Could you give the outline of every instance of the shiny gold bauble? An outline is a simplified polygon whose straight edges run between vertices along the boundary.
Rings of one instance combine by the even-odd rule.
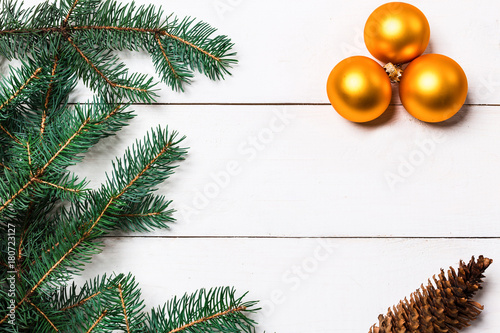
[[[345,59],[337,64],[331,72],[328,78],[327,85],[327,94],[332,105],[341,116],[353,122],[365,122],[373,120],[381,115],[387,108],[391,99],[391,86],[389,78],[383,68],[376,62],[368,57],[360,56],[356,56]]]
[[[419,9],[412,5],[400,2],[391,2],[378,7],[369,17],[365,25],[364,34],[365,43],[370,53],[379,60],[386,63],[391,62],[395,64],[399,64],[406,63],[421,55],[425,50],[429,42],[430,36],[430,29],[429,24],[425,16]]]
[[[413,60],[403,72],[399,88],[402,104],[409,113],[418,119],[427,122],[440,122],[448,119],[457,113],[464,103],[467,97],[468,85],[467,78],[462,68],[452,59],[443,55],[435,54],[427,54]]]

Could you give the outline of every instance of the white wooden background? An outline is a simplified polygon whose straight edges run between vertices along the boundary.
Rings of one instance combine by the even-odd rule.
[[[124,234],[107,238],[105,250],[87,268],[84,279],[106,272],[132,272],[140,283],[147,306],[157,306],[173,296],[205,287],[233,285],[241,292],[250,290],[249,299],[260,299],[264,308],[258,318],[260,332],[366,332],[381,312],[416,289],[442,267],[456,266],[459,260],[482,254],[500,260],[500,44],[499,1],[435,0],[410,1],[425,13],[431,25],[431,41],[427,52],[446,54],[459,62],[467,74],[470,87],[467,103],[457,116],[447,123],[434,125],[419,122],[404,111],[397,97],[381,119],[370,125],[353,124],[340,117],[329,104],[325,90],[326,77],[337,62],[350,55],[369,55],[363,43],[362,32],[366,18],[383,0],[293,0],[155,0],[168,11],[204,19],[235,40],[239,64],[225,81],[213,83],[200,75],[184,95],[172,92],[164,86],[157,106],[135,106],[138,116],[129,127],[96,147],[75,170],[97,187],[104,179],[104,172],[111,170],[111,156],[121,156],[126,147],[156,124],[167,125],[187,136],[186,145],[191,147],[189,157],[160,191],[174,200],[177,222],[170,231],[157,231],[147,234]],[[484,313],[467,332],[491,333],[500,330],[500,264],[495,262],[488,271],[484,290],[477,299],[486,306]],[[133,71],[155,73],[148,56],[129,52],[123,56]],[[82,89],[76,98],[84,101],[89,95]]]

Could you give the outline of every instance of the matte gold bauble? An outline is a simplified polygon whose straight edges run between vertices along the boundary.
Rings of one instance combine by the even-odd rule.
[[[399,64],[406,63],[421,55],[425,50],[429,42],[430,36],[430,29],[429,24],[425,16],[419,9],[412,5],[400,2],[391,2],[378,7],[369,17],[365,25],[364,34],[365,43],[370,53],[379,60],[386,63],[391,62],[395,64]]]
[[[400,84],[400,95],[402,103],[406,110],[412,115],[418,119],[427,122],[440,122],[448,119],[457,113],[464,103],[467,97],[468,85],[467,78],[462,68],[452,59],[443,55],[435,54],[427,54],[413,60],[403,72]]]
[[[381,115],[387,108],[391,99],[391,86],[389,78],[383,68],[376,62],[368,57],[360,56],[355,56],[343,60],[334,67],[329,76],[327,83],[327,94],[332,105],[341,116],[353,122],[367,122],[373,120]]]

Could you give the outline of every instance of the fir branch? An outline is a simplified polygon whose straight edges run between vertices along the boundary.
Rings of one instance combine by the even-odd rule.
[[[0,105],[0,110],[1,110],[7,105],[13,101],[21,92],[22,90],[26,88],[26,87],[33,79],[37,78],[37,75],[41,72],[41,68],[37,68],[33,74],[27,79],[25,83],[18,88],[9,98],[1,104]]]
[[[259,309],[254,308],[256,302],[243,302],[243,296],[236,298],[234,289],[226,287],[221,287],[208,290],[202,289],[190,295],[186,294],[179,299],[175,298],[167,303],[164,307],[152,310],[149,320],[151,332],[161,332],[176,333],[184,331],[189,332],[225,332],[227,333],[254,332],[253,327],[254,322],[243,314],[246,313],[251,313]]]
[[[3,121],[10,117],[15,113],[16,109],[21,103],[25,102],[30,93],[37,92],[40,87],[40,82],[37,84],[33,84],[40,78],[39,75],[43,69],[39,67],[33,68],[23,62],[24,67],[20,70],[15,70],[11,68],[8,80],[4,80],[5,82],[0,81],[0,121]],[[11,134],[3,126],[2,130],[13,139],[15,136]]]
[[[11,223],[17,226],[16,270],[19,282],[14,310],[19,312],[17,331],[49,332],[53,331],[76,332],[110,331],[143,332],[164,325],[164,332],[176,332],[193,330],[235,332],[251,332],[254,323],[243,314],[253,310],[254,302],[244,302],[228,289],[197,292],[178,303],[174,300],[161,318],[146,317],[138,286],[130,274],[98,278],[85,284],[78,293],[74,284],[69,290],[63,285],[83,268],[102,247],[102,236],[112,230],[150,230],[173,221],[169,200],[153,194],[157,185],[169,177],[177,166],[172,164],[184,158],[186,150],[177,146],[183,138],[177,139],[175,134],[159,128],[127,150],[123,158],[115,160],[112,173],[102,187],[94,191],[88,191],[87,184],[68,171],[68,167],[82,160],[83,154],[100,140],[120,130],[133,115],[121,105],[123,101],[151,102],[155,95],[153,78],[137,73],[129,74],[127,68],[112,51],[123,49],[149,52],[160,78],[175,90],[183,90],[183,83],[189,83],[195,69],[213,79],[221,79],[235,61],[231,52],[232,44],[226,36],[214,36],[215,30],[205,23],[166,17],[161,9],[154,6],[123,5],[113,0],[62,0],[54,3],[44,2],[28,9],[11,1],[4,2],[0,17],[0,55],[21,60],[23,67],[19,70],[12,70],[9,79],[0,82],[0,229]],[[68,106],[68,97],[79,79],[100,95],[101,99],[87,105]],[[3,305],[7,295],[0,289],[0,301]],[[3,325],[8,317],[8,312],[0,321]],[[60,204],[69,199],[67,206]],[[186,306],[185,312],[178,306]]]
[[[68,288],[62,288],[57,297],[56,307],[60,307],[65,313],[73,318],[77,324],[87,327],[92,324],[89,320],[98,316],[105,310],[108,310],[107,316],[101,321],[100,329],[104,331],[143,332],[145,327],[143,308],[144,308],[143,302],[140,298],[140,291],[134,278],[130,274],[126,275],[121,274],[109,277],[96,278],[86,282],[79,293],[76,291],[76,287],[73,283],[68,293]],[[71,301],[75,302],[76,306],[69,303]],[[67,327],[72,327],[70,322]]]
[[[121,104],[119,104],[108,114],[100,121],[95,124],[100,125],[104,123],[117,114],[119,110],[123,108],[124,106]]]
[[[50,96],[52,91],[53,85],[53,79],[51,78],[48,89],[47,91],[44,105],[40,127],[40,134],[42,137],[45,130],[46,122],[46,121]],[[54,65],[53,65],[51,74],[53,78],[55,75],[58,63],[58,58],[56,54],[55,56]]]
[[[133,73],[130,76],[124,64],[120,62],[118,57],[109,50],[100,49],[88,39],[78,35],[78,40],[67,37],[68,46],[62,50],[67,56],[70,61],[70,65],[83,81],[87,85],[93,90],[100,91],[104,98],[118,101],[126,99],[133,102],[144,102],[148,103],[153,101],[155,94],[152,89],[155,85],[152,78],[142,74]]]
[[[28,220],[33,210],[34,205],[34,201],[30,201],[26,215],[26,217],[24,221],[21,234],[19,238],[18,247],[18,251],[17,262],[18,268],[17,266],[18,275],[21,270],[22,257],[23,245],[29,224],[28,225]]]
[[[93,252],[97,252],[96,244],[86,243],[85,244],[87,248],[83,251],[79,248],[86,242],[91,230],[89,230],[82,234],[77,230],[75,229],[69,232],[66,232],[66,236],[62,238],[60,234],[65,232],[56,231],[56,235],[59,235],[59,239],[65,239],[59,242],[49,250],[41,254],[38,266],[42,266],[37,269],[34,267],[31,268],[32,278],[36,278],[36,273],[40,276],[34,286],[26,292],[24,296],[18,304],[19,305],[23,303],[25,299],[29,297],[44,283],[53,275],[56,275],[57,270],[61,270],[70,263],[65,260],[72,255],[72,261],[77,261],[84,262],[89,260]],[[69,271],[76,271],[80,268],[78,266]],[[50,266],[43,267],[46,263]],[[54,251],[53,254],[49,252]]]
[[[8,206],[24,191],[36,180],[36,177],[32,177],[29,181],[25,183],[22,187],[18,189],[16,193],[15,193],[6,201],[0,207],[0,213]]]
[[[0,124],[0,130],[1,130],[6,134],[15,142],[18,144],[22,145],[22,144],[19,140],[18,138],[17,138],[6,129]]]
[[[61,147],[47,162],[42,168],[37,171],[35,175],[34,175],[6,201],[0,207],[0,213],[8,206],[24,191],[35,182],[40,180],[37,178],[41,176],[54,161],[70,144],[84,129],[86,125],[90,122],[90,118],[86,118],[83,122],[78,129]]]
[[[7,314],[1,319],[0,320],[0,325],[4,323],[9,317],[9,312],[7,312]],[[12,311],[16,311],[22,303],[18,303],[13,309]],[[25,301],[24,299],[23,302]]]
[[[69,19],[77,4],[79,0],[75,0],[68,12],[61,26],[63,27],[66,26]]]
[[[51,234],[54,233],[54,227],[47,213],[52,211],[55,202],[45,199],[40,202],[30,201],[27,211],[19,214],[13,222],[17,221],[20,230],[18,244],[16,266],[16,272],[20,281],[24,281],[21,285],[25,286],[28,281],[26,279],[32,280],[31,267],[34,263],[33,257],[40,257],[39,253],[44,250],[41,240],[43,234],[47,233]]]
[[[173,144],[172,140],[168,140],[163,146],[159,152],[143,167],[128,184],[125,185],[118,195],[114,197],[116,199],[120,197],[139,180],[157,161],[165,154],[172,145]]]
[[[82,238],[77,242],[51,267],[50,268],[42,277],[25,295],[17,305],[18,306],[19,306],[34,293],[37,288],[44,282],[46,278],[50,276],[50,275],[66,258],[68,256],[80,245],[83,240],[83,238]]]
[[[169,333],[175,333],[180,332],[189,328],[208,321],[215,319],[219,317],[225,316],[232,313],[237,312],[245,311],[247,307],[243,306],[238,306],[240,307],[232,308],[228,309],[222,312],[217,313],[212,315],[195,320],[180,327],[174,329],[168,332]]]
[[[65,58],[59,59],[56,64],[55,59],[59,51],[43,49],[45,50],[38,50],[35,58],[29,60],[30,66],[43,65],[42,75],[44,76],[44,80],[37,80],[39,89],[30,93],[27,100],[18,109],[7,125],[15,132],[25,136],[22,141],[32,140],[35,135],[42,139],[48,125],[52,122],[58,123],[58,118],[71,109],[68,105],[68,98],[69,94],[76,86],[78,77],[76,76],[71,67],[67,62],[69,59]]]
[[[70,137],[64,142],[59,150],[55,152],[47,162],[37,173],[37,177],[43,174],[50,166],[57,158],[72,142],[72,141],[82,133],[87,125],[88,125],[90,121],[90,117],[87,117],[80,126],[73,134],[71,137]]]
[[[108,311],[106,310],[105,309],[102,313],[95,321],[92,325],[87,331],[87,333],[88,333],[92,332],[101,321],[106,315]]]
[[[4,168],[10,171],[12,171],[12,169],[11,169],[7,166],[2,163],[0,163],[0,167]]]
[[[69,36],[67,39],[69,42],[75,49],[90,67],[109,84],[111,87],[116,88],[120,88],[139,91],[142,92],[147,92],[148,90],[143,88],[131,87],[119,84],[112,81],[98,69],[96,65],[89,60],[88,58],[82,51],[73,41]]]
[[[117,60],[105,52],[103,48],[122,50],[126,49],[135,51],[142,50],[149,51],[154,60],[156,70],[164,82],[175,90],[183,90],[183,83],[189,83],[194,69],[213,79],[222,79],[236,62],[235,53],[231,51],[233,45],[227,36],[213,36],[216,30],[203,22],[195,22],[190,17],[180,20],[171,16],[164,18],[162,9],[151,6],[141,6],[137,9],[135,4],[123,5],[113,0],[98,1],[94,0],[75,0],[70,5],[63,1],[63,7],[69,9],[63,14],[61,9],[47,4],[25,10],[13,6],[12,15],[16,19],[10,20],[0,30],[0,53],[8,57],[14,57],[16,52],[23,57],[31,54],[26,44],[42,48],[46,40],[53,40],[53,50],[65,49],[65,44],[69,44],[88,66],[111,87],[119,90],[114,92],[121,98],[125,97],[134,100],[150,101],[154,96],[150,90],[152,85],[138,86],[139,80],[124,80],[130,84],[119,82],[113,79],[99,67],[100,60],[109,59],[107,63],[120,67]],[[83,49],[77,40],[92,40],[96,50],[89,52]],[[39,20],[38,24],[32,24],[28,15],[34,12],[42,13],[31,18]],[[11,43],[4,42],[8,38],[20,46],[15,50],[10,49]],[[55,23],[41,17],[53,18],[58,13],[62,16]],[[86,78],[86,82],[92,89],[94,85]],[[85,79],[85,72],[80,72],[80,77]],[[125,94],[118,89],[130,90]]]
[[[86,303],[86,302],[99,295],[103,292],[99,291],[95,293],[82,300],[81,300],[77,303],[70,305],[61,309],[61,311],[66,311],[73,308],[78,307]]]
[[[162,54],[164,59],[167,63],[173,76],[175,81],[182,81],[182,79],[173,66],[172,63],[167,55],[163,46],[160,38],[158,34],[155,34],[155,38],[157,41]]]
[[[171,202],[170,200],[166,200],[163,196],[157,196],[150,194],[140,200],[122,200],[119,212],[115,213],[108,213],[107,216],[109,220],[120,228],[120,230],[127,231],[140,231],[145,232],[158,228],[169,228],[169,223],[175,221],[172,217],[173,210],[168,209]]]
[[[49,318],[45,313],[32,302],[29,300],[27,300],[27,304],[28,303],[36,309],[50,325],[56,332],[59,332],[59,330]]]
[[[24,239],[24,236],[26,232],[26,229],[24,229],[21,234],[18,246],[18,249],[17,254],[18,252],[17,259],[18,265],[20,264],[22,256],[22,252]],[[18,272],[19,270],[19,265],[17,268]]]
[[[83,190],[79,189],[76,189],[62,186],[39,179],[34,180],[38,183],[47,185],[61,190],[66,191],[77,193],[81,192]]]
[[[95,200],[101,201],[104,197],[109,196],[102,208],[99,209],[97,217],[84,225],[87,230],[84,235],[88,236],[104,217],[104,224],[98,229],[101,231],[109,231],[118,228],[116,219],[109,219],[109,214],[120,215],[123,211],[124,207],[128,206],[127,201],[137,202],[137,191],[141,197],[148,198],[147,194],[152,191],[154,186],[165,180],[172,172],[175,167],[170,164],[182,159],[186,151],[177,146],[184,138],[176,140],[176,133],[169,134],[168,131],[159,128],[146,136],[142,143],[138,142],[133,148],[127,150],[123,159],[117,159],[113,166],[113,181],[110,181],[108,175],[108,182],[96,194]],[[99,202],[92,205],[99,207]],[[161,205],[157,200],[156,206]],[[141,161],[139,163],[135,162],[137,160]]]
[[[132,32],[149,33],[155,35],[159,35],[168,37],[173,39],[207,56],[220,63],[221,58],[210,52],[206,49],[191,42],[190,41],[175,34],[170,33],[165,30],[161,29],[154,29],[130,27],[104,26],[94,26],[90,25],[88,26],[78,26],[68,27],[68,29],[58,28],[54,28],[40,29],[37,31],[29,31],[29,32],[34,33],[41,32],[57,32],[61,33],[68,30],[78,31],[82,31],[89,30],[87,31],[98,30],[116,31],[127,32]],[[24,33],[28,32],[28,31],[11,31],[8,33]],[[183,22],[189,22],[190,25],[193,22],[188,20]]]
[[[27,154],[28,160],[28,164],[31,170],[32,160],[31,162],[31,152],[29,142],[29,140],[26,144]],[[30,169],[30,173],[31,171]]]
[[[86,227],[84,232],[72,246],[65,250],[56,262],[46,270],[46,271],[30,290],[26,293],[17,306],[22,305],[60,265],[64,263],[67,258],[92,235],[93,230],[99,223],[113,203],[129,191],[138,182],[144,177],[148,178],[149,171],[153,168],[164,173],[164,177],[157,177],[161,180],[169,175],[171,168],[167,166],[174,160],[178,160],[185,152],[181,150],[177,153],[175,148],[172,151],[172,146],[177,144],[180,141],[174,141],[175,135],[170,136],[167,131],[163,131],[162,129],[158,129],[157,133],[147,137],[145,141],[146,145],[154,144],[153,149],[153,156],[136,171],[135,175],[123,186],[119,192],[111,196],[96,218],[92,221],[89,227]],[[81,125],[77,132],[84,130]],[[139,143],[137,147],[143,147]],[[45,167],[40,170],[45,170]],[[121,172],[119,169],[117,172]]]
[[[97,31],[101,30],[108,31],[131,32],[149,33],[149,34],[165,36],[173,39],[209,57],[218,62],[221,62],[221,57],[214,54],[201,46],[197,45],[185,38],[182,38],[178,35],[170,33],[165,30],[157,28],[144,28],[130,27],[108,26],[86,25],[88,26],[51,27],[36,29],[25,29],[1,30],[0,34],[25,34],[29,33],[33,34],[54,33],[59,33],[64,35],[72,31]],[[188,23],[189,25],[193,23],[193,21],[188,19],[182,22]],[[206,26],[203,22],[200,24]]]
[[[167,32],[159,32],[163,35],[176,40],[184,44],[189,47],[190,47],[199,52],[211,58],[217,62],[221,62],[221,58],[218,57],[212,53],[203,48],[192,43],[187,40],[173,34],[171,34]]]
[[[109,111],[105,110],[112,105],[101,104],[104,110],[88,110],[77,108],[82,119],[79,124],[78,122],[74,125],[78,126],[60,145],[54,146],[54,152],[48,156],[44,164],[40,166],[35,173],[25,180],[24,184],[20,182],[17,188],[11,186],[4,192],[10,192],[10,197],[6,198],[0,208],[0,216],[4,211],[10,205],[33,184],[38,183],[48,170],[52,167],[59,175],[63,171],[57,160],[63,160],[71,156],[74,160],[76,154],[80,152],[84,152],[104,136],[108,135],[105,129],[110,129],[113,131],[120,129],[125,124],[121,122],[113,123],[113,119],[119,116],[129,118],[131,117],[126,113],[120,113],[115,106]],[[40,147],[45,152],[51,149],[46,147]],[[79,140],[80,145],[76,146]],[[0,190],[2,184],[0,180]],[[95,129],[90,132],[89,129]]]
[[[142,213],[130,214],[109,214],[116,217],[147,217],[156,216],[162,214],[162,211],[158,211],[160,212],[154,212],[146,213],[140,214]]]
[[[130,328],[129,321],[127,315],[127,311],[123,295],[123,292],[122,287],[120,282],[118,285],[118,287],[120,298],[121,303],[123,310],[124,318],[126,326],[127,332],[128,333],[130,333]]]

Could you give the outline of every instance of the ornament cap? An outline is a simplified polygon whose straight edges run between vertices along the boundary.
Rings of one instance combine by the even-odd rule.
[[[400,65],[394,65],[393,63],[389,62],[384,67],[384,68],[390,79],[392,83],[396,83],[400,82],[400,81],[403,71]]]

